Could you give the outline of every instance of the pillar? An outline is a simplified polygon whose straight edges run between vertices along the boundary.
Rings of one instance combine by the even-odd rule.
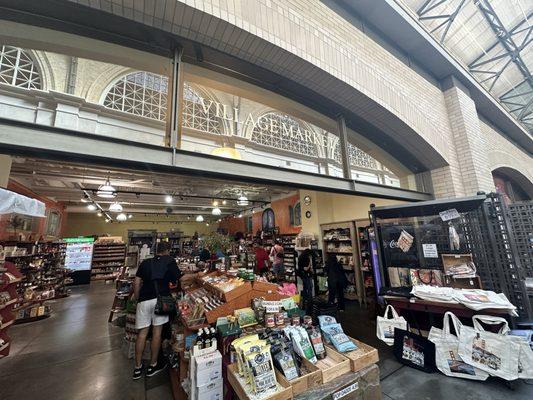
[[[486,141],[483,137],[475,104],[468,91],[455,77],[451,76],[442,81],[442,87],[452,135],[452,143],[450,143],[454,150],[451,155],[448,166],[431,171],[432,180],[436,197],[447,197],[470,196],[474,195],[479,191],[489,192],[493,190],[492,176],[487,155]]]
[[[12,160],[11,156],[7,155],[0,155],[0,188],[7,188],[9,180],[12,162]]]

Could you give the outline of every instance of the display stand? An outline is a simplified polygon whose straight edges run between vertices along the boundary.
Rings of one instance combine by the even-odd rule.
[[[15,315],[13,309],[15,304],[18,300],[18,296],[16,286],[23,279],[23,275],[20,273],[12,262],[5,262],[0,259],[0,292],[8,295],[11,300],[0,303],[0,359],[9,355],[11,344],[11,339],[8,334],[9,327],[15,323]]]
[[[326,260],[328,252],[334,254],[341,263],[350,283],[354,287],[352,296],[344,296],[349,299],[356,300],[361,304],[363,299],[363,291],[360,267],[358,259],[355,222],[351,221],[327,224],[321,224],[324,257]]]
[[[94,245],[91,274],[91,281],[104,280],[116,280],[121,274],[122,270],[125,265],[125,256],[126,248],[125,244],[117,239],[107,238],[100,238]]]
[[[296,242],[296,234],[286,234],[284,235],[279,235],[278,238],[282,241],[282,245],[284,250],[284,258],[283,262],[285,271],[285,278],[286,282],[296,283],[297,269],[297,253],[295,248]]]

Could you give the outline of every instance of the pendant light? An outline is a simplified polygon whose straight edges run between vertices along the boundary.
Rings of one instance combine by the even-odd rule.
[[[213,207],[212,214],[213,215],[217,216],[221,215],[221,212],[220,208],[216,207],[214,209]]]
[[[127,219],[127,218],[126,214],[122,213],[118,214],[116,218],[118,222],[119,221],[126,221]]]
[[[123,211],[123,208],[121,204],[117,202],[115,202],[111,204],[109,208],[109,211],[119,213]]]
[[[204,220],[203,216],[202,215],[198,215],[196,218],[196,221],[199,222],[203,222]]]
[[[115,198],[117,194],[116,193],[116,189],[112,186],[108,177],[105,182],[105,184],[99,187],[97,192],[97,196],[103,198]]]
[[[96,205],[92,204],[88,204],[90,205],[87,205],[87,209],[91,210],[89,211],[93,211],[97,210],[97,209]]]
[[[247,197],[243,194],[240,195],[237,201],[237,205],[241,206],[245,206],[249,205],[249,202]]]

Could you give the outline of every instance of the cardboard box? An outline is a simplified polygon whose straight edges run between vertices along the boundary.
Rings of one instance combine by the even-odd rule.
[[[219,350],[202,356],[194,357],[191,373],[191,377],[193,384],[197,387],[208,385],[222,379],[222,357]]]
[[[196,394],[196,400],[223,400],[223,389],[222,380],[219,380],[219,383],[208,385],[203,387],[199,388]],[[210,388],[214,386],[212,385],[216,386],[208,391],[204,388]]]

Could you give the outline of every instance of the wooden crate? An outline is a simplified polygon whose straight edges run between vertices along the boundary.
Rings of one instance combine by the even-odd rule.
[[[278,381],[284,385],[288,385],[292,387],[293,396],[303,393],[309,389],[322,385],[322,373],[320,369],[313,364],[309,362],[305,359],[302,359],[304,367],[308,372],[297,378],[291,381],[287,380],[283,374],[280,371],[276,370],[276,376]]]
[[[255,281],[253,284],[253,289],[257,291],[269,293],[277,293],[278,291],[279,286],[277,284],[265,282]]]
[[[238,377],[238,369],[236,364],[229,364],[227,370],[227,378],[229,383],[235,392],[237,396],[240,400],[249,400],[250,398],[248,395],[248,389],[243,386],[240,381]],[[272,395],[261,398],[263,400],[293,400],[293,394],[291,386],[287,385],[280,381],[278,382],[284,389]]]
[[[350,340],[357,345],[358,349],[350,352],[345,353],[341,354],[346,357],[350,360],[351,368],[352,372],[357,372],[370,365],[378,362],[379,360],[378,350],[364,343],[350,337]]]
[[[315,365],[317,367],[321,370],[322,374],[322,380],[324,384],[338,377],[351,371],[351,367],[349,359],[338,352],[333,348],[329,346],[326,346],[326,350],[327,354],[326,358],[318,361]]]

